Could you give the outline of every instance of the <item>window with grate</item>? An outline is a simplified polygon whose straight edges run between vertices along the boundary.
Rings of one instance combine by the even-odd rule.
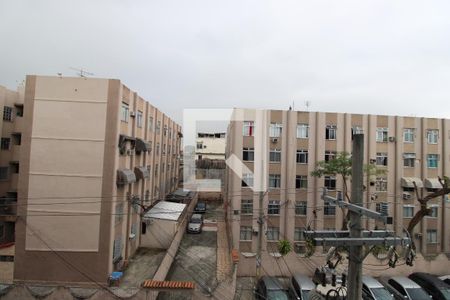
[[[241,226],[240,229],[240,240],[243,241],[251,241],[252,239],[252,227],[250,226]]]
[[[297,124],[297,138],[308,138],[309,136],[309,125],[307,124]]]
[[[3,115],[3,120],[6,121],[12,121],[13,108],[8,106],[4,106]]]
[[[297,150],[296,155],[296,162],[300,164],[307,164],[308,162],[308,150]]]
[[[254,132],[254,122],[252,121],[244,121],[243,124],[243,136],[253,136]]]
[[[253,200],[249,199],[245,199],[241,200],[241,214],[253,214]]]
[[[307,215],[307,202],[305,201],[296,201],[295,206],[295,214],[298,215]]]
[[[254,148],[243,148],[243,161],[254,161]]]
[[[336,177],[334,176],[324,176],[324,187],[325,187],[329,190],[335,190],[336,188]]]
[[[415,167],[416,155],[415,153],[404,153],[403,155],[404,167]]]
[[[281,175],[277,174],[269,174],[269,188],[280,188],[281,184]]]
[[[10,138],[1,138],[1,150],[9,150],[10,148]]]
[[[268,227],[267,230],[267,240],[272,241],[280,240],[279,239],[279,228],[277,227]]]
[[[279,149],[271,149],[269,155],[269,161],[272,162],[281,162],[281,150]]]
[[[271,123],[269,127],[269,137],[280,137],[282,132],[282,124],[278,123]]]
[[[294,232],[294,241],[303,241],[305,240],[304,235],[305,228],[303,227],[295,227]]]
[[[382,127],[378,127],[376,130],[376,142],[387,142],[388,140],[388,128]]]
[[[376,165],[383,166],[387,166],[388,164],[388,157],[387,153],[383,153],[379,152],[377,153],[376,154]]]
[[[377,203],[376,204],[376,211],[384,216],[388,216],[388,203],[386,202],[379,202]]]
[[[375,185],[377,193],[378,192],[386,192],[387,190],[387,178],[383,177],[377,177],[376,180],[376,185]]]
[[[280,201],[278,200],[270,200],[268,204],[268,215],[279,215],[280,213]]]
[[[325,139],[328,140],[336,140],[336,133],[337,129],[335,125],[327,125],[325,131]]]
[[[333,204],[329,203],[325,203],[324,206],[324,215],[335,215],[336,211],[336,206]]]
[[[296,175],[296,189],[306,189],[308,186],[308,179],[306,175]]]

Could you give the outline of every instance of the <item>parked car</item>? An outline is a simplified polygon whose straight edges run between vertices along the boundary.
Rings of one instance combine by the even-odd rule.
[[[201,233],[203,225],[203,216],[200,214],[193,214],[188,224],[187,228],[187,232],[190,233]]]
[[[317,286],[313,283],[312,279],[305,275],[299,274],[294,274],[296,275],[292,276],[289,282],[289,287],[288,289],[291,299],[300,300],[305,300],[309,299],[309,293]]]
[[[420,272],[416,272],[409,275],[409,278],[415,282],[419,285],[429,294],[436,300],[450,300],[450,285],[444,282],[435,276],[428,273]]]
[[[441,276],[438,278],[448,284],[450,284],[450,275],[443,275],[445,276]]]
[[[281,283],[277,278],[269,276],[262,276],[258,282],[254,292],[255,299],[260,300],[287,300],[289,299],[287,291],[283,287]]]
[[[379,281],[374,278],[370,276],[362,276],[362,296],[363,300],[394,300],[394,298],[393,294],[388,291]]]
[[[400,276],[395,276],[388,279],[386,278],[381,278],[380,281],[388,290],[390,292],[394,295],[395,299],[400,300],[422,300],[431,299],[431,296],[426,293],[419,285],[410,279],[406,277]]]
[[[195,207],[194,210],[195,213],[205,213],[206,211],[206,203],[204,202],[198,202]]]

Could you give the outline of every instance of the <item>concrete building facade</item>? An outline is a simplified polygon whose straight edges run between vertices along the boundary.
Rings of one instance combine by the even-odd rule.
[[[212,159],[225,160],[225,141],[226,143],[225,133],[198,133],[196,140],[196,160],[205,159]]]
[[[343,189],[342,179],[327,176],[320,178],[310,176],[317,162],[332,159],[339,151],[351,152],[352,132],[362,130],[365,135],[365,164],[373,164],[386,171],[384,175],[366,176],[364,198],[365,206],[393,217],[393,224],[385,226],[401,234],[419,207],[413,188],[413,180],[417,183],[421,196],[441,187],[437,177],[450,176],[450,120],[429,118],[294,111],[235,109],[228,129],[226,155],[227,159],[239,161],[239,167],[227,168],[224,196],[227,202],[233,246],[241,252],[241,257],[253,258],[256,253],[258,230],[259,192],[252,189],[261,179],[264,193],[263,209],[265,217],[263,237],[263,256],[277,252],[277,240],[284,239],[291,241],[297,254],[306,250],[302,231],[310,225],[312,229],[341,230],[343,213],[335,206],[325,205],[321,197],[322,188],[326,186],[333,197],[337,191]],[[427,217],[417,226],[413,237],[420,252],[424,255],[450,252],[450,204],[447,197],[431,200],[429,205],[433,208],[432,215]],[[248,274],[249,266],[256,265],[254,261],[242,259],[238,274]],[[386,228],[372,220],[365,220],[364,224],[367,229]],[[264,265],[269,271],[274,265]]]
[[[0,151],[0,274],[0,282],[10,282],[12,278],[14,259],[15,226],[17,206],[17,187],[20,168],[19,162],[23,124],[23,87],[19,87],[16,92],[0,86],[0,110],[2,114],[0,121],[1,144]]]
[[[106,283],[111,272],[121,269],[140,244],[141,216],[142,209],[163,198],[175,189],[178,181],[181,127],[118,80],[108,79],[26,76],[24,122],[20,160],[21,170],[18,185],[18,219],[16,225],[16,254],[14,276],[14,282],[66,282],[86,284]]]

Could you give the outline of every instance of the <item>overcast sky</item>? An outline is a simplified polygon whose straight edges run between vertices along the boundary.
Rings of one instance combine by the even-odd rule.
[[[368,1],[319,0],[301,1],[224,1],[206,1],[68,0],[43,1],[0,0],[0,84],[13,89],[28,74],[55,75],[59,72],[72,77],[76,74],[70,67],[82,67],[100,77],[121,79],[125,84],[175,119],[181,122],[182,108],[220,108],[241,107],[287,109],[294,100],[296,110],[306,109],[305,100],[310,102],[309,110],[444,117],[450,118],[450,1],[404,1],[384,0]]]

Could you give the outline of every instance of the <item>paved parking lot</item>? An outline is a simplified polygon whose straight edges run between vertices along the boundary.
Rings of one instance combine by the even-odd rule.
[[[162,300],[177,299],[196,299],[210,294],[217,286],[216,271],[217,227],[214,226],[216,215],[211,209],[215,210],[216,206],[209,206],[205,217],[206,223],[201,234],[185,234],[182,240],[174,262],[168,274],[166,280],[183,281],[192,281],[196,283],[196,290],[193,295],[173,292],[161,292],[158,298]]]

